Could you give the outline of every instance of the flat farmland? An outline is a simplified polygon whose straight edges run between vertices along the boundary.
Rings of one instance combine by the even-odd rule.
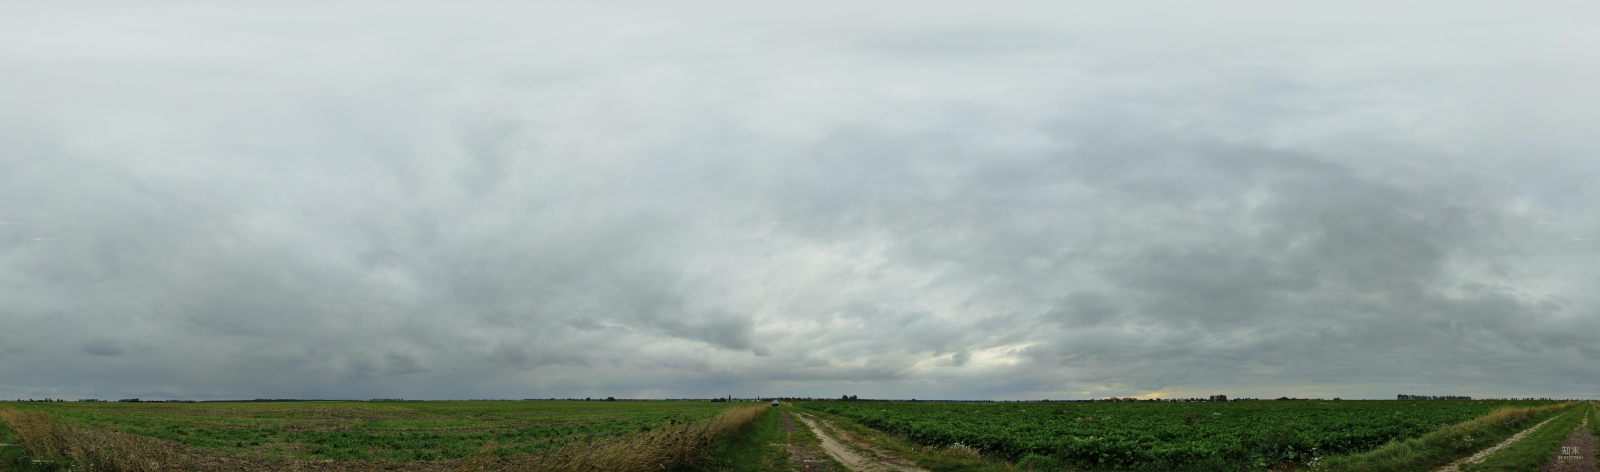
[[[1562,404],[1558,402],[1518,401],[1290,401],[1178,402],[1064,402],[1010,403],[876,402],[827,401],[798,403],[799,407],[838,416],[870,428],[896,434],[925,447],[944,448],[959,444],[975,449],[984,455],[1041,470],[1261,470],[1308,466],[1321,458],[1366,452],[1394,441],[1415,438],[1507,408],[1526,410],[1531,418],[1555,415],[1555,409],[1529,408]],[[1476,439],[1467,434],[1462,450],[1483,446],[1488,437],[1479,433]]]
[[[122,433],[190,445],[189,451],[212,451],[224,456],[248,456],[270,461],[314,460],[318,461],[403,463],[457,459],[474,455],[509,456],[539,453],[566,445],[590,443],[676,425],[700,424],[740,403],[713,403],[702,401],[422,401],[414,402],[255,402],[221,403],[110,402],[104,403],[6,403],[17,410],[47,413],[57,421],[76,428]]]

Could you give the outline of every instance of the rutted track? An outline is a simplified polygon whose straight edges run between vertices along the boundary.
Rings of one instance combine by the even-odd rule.
[[[1541,427],[1562,415],[1556,415],[1536,425],[1514,435],[1498,444],[1478,452],[1466,458],[1460,459],[1436,470],[1432,472],[1459,472],[1460,467],[1466,465],[1480,462],[1496,452],[1517,442],[1527,435],[1537,430]]]
[[[1540,468],[1538,472],[1593,472],[1597,471],[1595,454],[1600,447],[1600,440],[1595,437],[1587,427],[1587,417],[1567,438],[1562,444],[1558,455],[1554,457]]]
[[[837,438],[818,426],[817,422],[828,423],[820,418],[813,418],[803,414],[792,415],[808,426],[821,441],[824,451],[837,460],[846,467],[855,472],[928,472],[915,467],[895,463],[868,448],[863,447],[871,457],[858,453],[849,445],[845,444],[846,439]],[[828,429],[833,429],[830,424]]]

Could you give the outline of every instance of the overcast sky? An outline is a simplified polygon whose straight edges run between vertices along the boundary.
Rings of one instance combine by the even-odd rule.
[[[1020,399],[1206,395],[1392,398],[1396,394],[1600,397],[1600,76],[1600,3],[1347,2],[597,2],[486,3],[172,2],[6,2],[0,6],[0,354],[0,398],[467,398],[793,396]]]

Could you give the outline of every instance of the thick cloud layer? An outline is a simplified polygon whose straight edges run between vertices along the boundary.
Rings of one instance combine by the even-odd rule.
[[[0,5],[0,222],[0,397],[80,398],[493,398],[799,395],[913,398],[1082,398],[1114,395],[1390,397],[1395,394],[1594,397],[1600,373],[1600,140],[1600,38],[1595,5],[1369,5],[1025,3],[637,3],[414,5],[314,3],[263,8],[174,3],[163,7],[40,3]]]

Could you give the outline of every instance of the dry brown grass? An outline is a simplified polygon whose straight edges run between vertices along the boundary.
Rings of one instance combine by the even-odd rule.
[[[78,470],[114,472],[139,472],[193,468],[195,464],[192,457],[173,447],[165,447],[157,441],[125,434],[89,429],[77,429],[55,420],[45,413],[21,411],[10,407],[0,406],[0,417],[18,438],[21,445],[35,458],[71,460]]]
[[[544,455],[538,463],[513,469],[533,472],[624,471],[658,470],[690,467],[699,457],[700,451],[717,437],[743,429],[770,407],[764,405],[730,409],[707,421],[687,424],[681,423],[600,443],[570,445]]]
[[[76,428],[56,420],[47,414],[0,406],[0,420],[10,427],[24,448],[35,458],[71,460],[79,471],[130,472],[153,472],[159,470],[249,471],[254,470],[337,470],[342,471],[393,470],[470,472],[487,470],[529,472],[622,471],[691,470],[704,456],[704,447],[719,437],[745,428],[767,409],[766,405],[730,409],[704,422],[679,423],[645,432],[593,443],[571,444],[537,456],[493,457],[494,445],[487,444],[469,457],[450,461],[404,463],[311,461],[268,461],[261,458],[201,450],[168,441],[89,428]]]

